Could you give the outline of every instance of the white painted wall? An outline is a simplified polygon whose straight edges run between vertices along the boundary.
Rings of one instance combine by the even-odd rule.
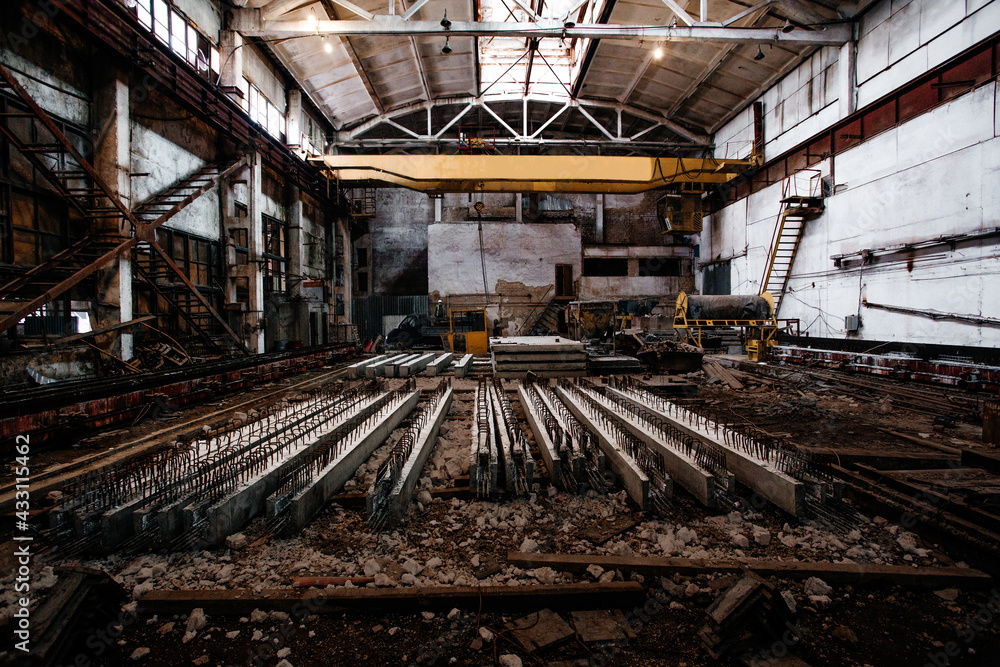
[[[844,315],[862,313],[862,339],[982,346],[1000,345],[1000,330],[861,308],[861,298],[882,304],[1000,319],[1000,299],[994,290],[1000,269],[1000,245],[995,237],[958,246],[954,251],[947,245],[859,268],[836,269],[830,255],[1000,227],[1000,195],[994,185],[1000,178],[1000,128],[994,123],[994,110],[1000,102],[996,83],[975,90],[833,158],[838,192],[827,200],[824,216],[808,223],[779,316],[799,319],[810,336],[845,337]],[[724,209],[707,220],[700,253],[704,260],[747,254],[731,261],[732,293],[757,293],[780,205],[783,184],[778,183]],[[819,166],[828,174],[830,161]]]
[[[758,98],[764,102],[765,124],[765,158],[771,160],[859,109],[873,102],[990,36],[1000,27],[1000,0],[881,0],[862,17],[856,49],[856,87],[852,91],[846,84],[850,80],[842,69],[847,56],[837,47],[823,47]],[[751,152],[753,135],[751,103],[715,133],[716,157],[746,157]]]
[[[157,93],[148,99],[134,105],[131,125],[132,135],[131,149],[132,197],[136,206],[193,174],[207,163],[215,160],[216,147],[214,133],[209,132],[204,124],[190,118],[188,114],[175,104],[168,102]],[[165,227],[183,231],[208,239],[218,239],[220,235],[219,197],[216,188],[199,198],[165,223]]]
[[[957,98],[818,165],[823,175],[835,174],[836,194],[827,199],[825,215],[807,224],[779,316],[800,319],[804,330],[817,337],[847,337],[843,317],[861,312],[861,339],[980,346],[1000,346],[1000,328],[941,321],[861,307],[862,298],[880,304],[1000,319],[1000,299],[994,291],[1000,269],[1000,245],[995,237],[885,258],[863,267],[836,268],[830,256],[1000,227],[1000,195],[994,185],[1000,175],[1000,97],[994,82]],[[842,119],[982,41],[1000,29],[1000,0],[881,0],[862,19],[856,51],[856,84],[839,68],[853,56],[847,49],[823,48],[762,96],[765,107],[765,158],[774,158]],[[758,293],[785,184],[777,183],[708,217],[701,241],[701,261],[731,258],[732,293]],[[748,106],[716,133],[717,155],[742,156],[749,154],[753,116]],[[800,193],[809,175],[803,172],[799,177]]]

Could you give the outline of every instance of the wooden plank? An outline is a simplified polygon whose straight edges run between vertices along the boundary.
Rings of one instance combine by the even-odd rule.
[[[506,586],[455,586],[370,588],[304,589],[300,588],[266,589],[258,593],[251,589],[183,590],[162,590],[148,592],[139,603],[140,612],[162,614],[189,613],[192,608],[201,607],[207,614],[246,615],[255,609],[289,611],[304,606],[311,613],[334,612],[346,609],[388,609],[394,611],[434,608],[449,609],[457,607],[462,608],[489,609],[508,606],[519,608],[562,606],[583,609],[630,606],[645,600],[645,591],[639,582],[592,583],[579,584]]]
[[[555,570],[582,573],[591,565],[598,565],[607,570],[620,570],[624,574],[636,572],[661,576],[677,573],[689,576],[714,572],[737,573],[746,568],[765,578],[772,576],[796,580],[818,577],[829,583],[871,584],[881,582],[907,586],[940,588],[949,586],[975,589],[989,587],[993,581],[991,576],[976,569],[953,567],[922,567],[843,563],[786,561],[763,559],[736,560],[609,556],[597,555],[549,554],[510,552],[507,558],[508,564],[524,569],[550,567]]]
[[[903,439],[907,441],[921,446],[937,450],[957,457],[961,456],[961,450],[957,448],[951,447],[933,442],[928,439],[924,439],[899,432],[888,428],[880,427],[879,430],[887,434]]]

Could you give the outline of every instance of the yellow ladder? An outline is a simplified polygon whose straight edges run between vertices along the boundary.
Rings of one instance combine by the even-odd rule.
[[[782,206],[772,238],[767,264],[761,282],[760,294],[768,292],[774,297],[774,306],[773,317],[777,318],[782,297],[785,291],[806,222],[821,215],[825,209],[822,197],[802,196],[787,196],[782,199]]]

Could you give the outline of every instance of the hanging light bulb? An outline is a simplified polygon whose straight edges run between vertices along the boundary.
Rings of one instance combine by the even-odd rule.
[[[329,54],[333,52],[333,46],[327,36],[323,36],[323,47],[325,52]]]
[[[661,47],[657,46],[654,51],[653,54],[654,59],[658,59],[657,60],[661,59],[663,55],[663,51]]]
[[[450,54],[452,52],[452,48],[450,46],[450,36],[446,38],[446,43],[442,49],[442,53],[446,55]]]
[[[319,21],[314,9],[311,9],[309,14],[307,18],[307,23],[310,30],[315,30],[318,26]]]
[[[756,61],[759,61],[764,59],[765,58],[765,54],[763,53],[762,49],[759,45],[757,54],[752,58]]]

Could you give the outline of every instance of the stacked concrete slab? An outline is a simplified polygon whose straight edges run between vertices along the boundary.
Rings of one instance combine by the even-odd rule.
[[[491,345],[494,371],[503,377],[521,377],[530,371],[540,376],[560,376],[585,374],[587,370],[587,355],[581,342],[559,337],[532,336],[491,339]]]

